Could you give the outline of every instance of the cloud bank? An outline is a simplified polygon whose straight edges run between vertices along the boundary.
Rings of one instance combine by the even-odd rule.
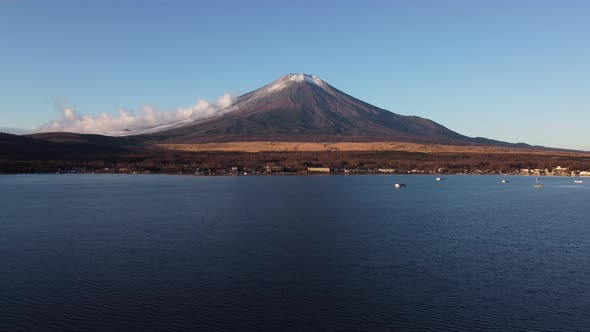
[[[223,109],[232,105],[235,99],[227,93],[222,96],[214,103],[210,103],[204,100],[198,100],[193,106],[182,108],[178,108],[173,110],[163,111],[146,105],[142,105],[138,114],[132,111],[123,109],[119,109],[117,114],[109,113],[105,112],[98,115],[81,115],[74,106],[64,107],[60,107],[62,116],[43,125],[35,130],[37,132],[70,132],[90,134],[121,134],[127,132],[135,132],[166,124],[176,123],[187,120],[196,120],[216,116]]]

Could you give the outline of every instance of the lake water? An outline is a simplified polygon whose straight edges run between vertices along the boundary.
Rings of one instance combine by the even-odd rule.
[[[544,189],[534,189],[533,177],[508,177],[511,183],[501,184],[498,176],[450,176],[439,183],[429,176],[308,176],[226,177],[77,175],[0,175],[0,330],[75,330],[79,331],[152,330],[386,330],[451,331],[494,330],[590,331],[590,180],[575,185],[572,178],[543,178]],[[404,182],[408,187],[394,190],[392,183]]]

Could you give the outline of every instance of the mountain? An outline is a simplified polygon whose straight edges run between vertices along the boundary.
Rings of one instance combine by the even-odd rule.
[[[96,135],[84,135],[68,133],[53,133],[22,136],[4,133],[0,133],[0,159],[34,160],[39,159],[49,159],[53,158],[60,159],[76,159],[84,158],[88,156],[94,157],[99,154],[103,155],[108,154],[125,152],[126,149],[123,144],[127,140]]]
[[[457,133],[433,121],[416,116],[407,116],[396,114],[361,101],[337,89],[315,76],[304,74],[288,74],[263,87],[238,97],[234,104],[221,112],[220,116],[188,125],[142,136],[151,141],[170,143],[191,143],[245,141],[289,141],[322,142],[349,141],[354,142],[387,141],[448,144],[505,144],[505,143],[467,137]]]
[[[18,135],[24,135],[29,134],[33,132],[33,130],[29,129],[16,128],[8,127],[0,127],[0,133]]]

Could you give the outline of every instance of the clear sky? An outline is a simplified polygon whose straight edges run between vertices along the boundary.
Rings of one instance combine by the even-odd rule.
[[[75,105],[78,113],[94,115],[104,112],[115,113],[121,108],[138,111],[143,104],[164,110],[193,105],[199,98],[212,101],[227,92],[238,95],[259,87],[287,73],[293,72],[314,74],[341,90],[370,103],[397,113],[427,117],[463,134],[549,146],[590,149],[590,1],[437,1],[325,1],[313,0],[283,1],[164,1],[0,0],[0,127],[35,128],[61,115],[56,105]]]

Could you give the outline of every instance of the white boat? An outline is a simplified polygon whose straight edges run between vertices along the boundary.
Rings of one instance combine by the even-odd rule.
[[[500,181],[503,183],[509,183],[509,180],[504,179]]]
[[[544,185],[540,184],[536,185],[535,184],[534,188],[539,189],[540,188],[544,188]]]
[[[437,176],[436,181],[440,181],[444,180],[444,178],[438,177]]]
[[[535,178],[535,181],[538,182],[540,181],[540,178],[536,177],[538,178]]]
[[[583,183],[583,180],[574,180],[574,183],[578,183],[579,184]]]
[[[395,188],[399,188],[406,187],[406,186],[405,184],[397,183],[393,185]]]

